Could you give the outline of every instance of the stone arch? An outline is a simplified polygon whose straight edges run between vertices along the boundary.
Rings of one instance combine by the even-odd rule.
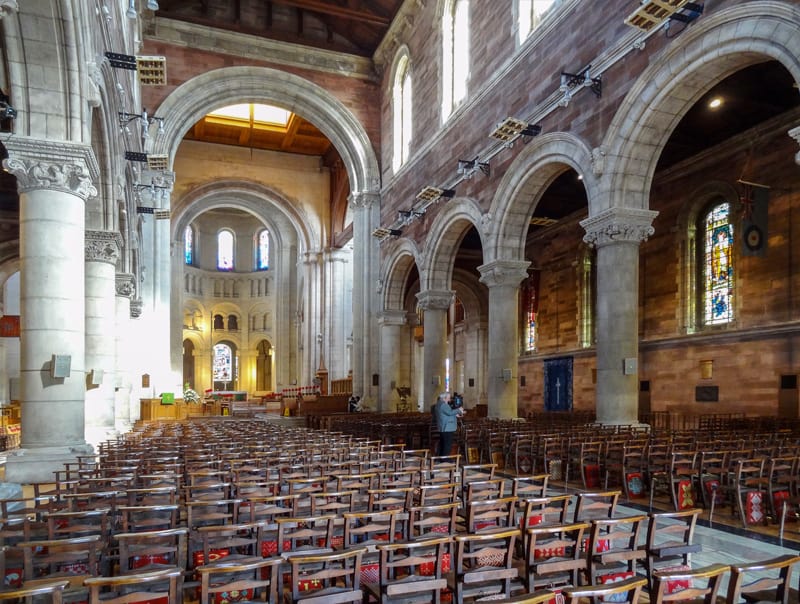
[[[208,210],[223,207],[236,208],[250,213],[258,218],[269,229],[275,243],[274,249],[278,250],[293,244],[297,241],[301,250],[310,250],[312,237],[311,228],[292,202],[276,191],[261,184],[242,180],[216,181],[197,188],[179,200],[173,212],[171,241],[182,242],[185,228],[200,215]]]
[[[599,195],[599,184],[592,169],[593,165],[592,152],[583,140],[570,133],[557,132],[545,134],[534,139],[515,159],[507,171],[493,198],[488,216],[498,217],[493,226],[491,220],[486,223],[491,230],[487,235],[488,245],[484,245],[484,263],[495,260],[523,260],[527,233],[531,217],[542,195],[557,176],[570,167],[583,177],[583,183],[591,209],[592,203]]]
[[[470,324],[478,325],[481,318],[485,320],[488,316],[488,298],[484,288],[484,295],[479,295],[479,291],[475,286],[477,281],[477,277],[471,273],[459,269],[455,269],[452,278],[452,283],[453,289],[464,307],[466,315]]]
[[[410,239],[401,239],[384,262],[384,272],[382,279],[383,287],[382,291],[383,297],[382,310],[402,310],[405,306],[407,278],[414,265],[418,265],[419,250]]]
[[[425,252],[418,263],[420,272],[421,290],[446,290],[450,288],[455,255],[463,237],[469,227],[474,226],[478,232],[485,251],[486,241],[482,226],[482,215],[479,207],[472,199],[458,198],[447,203],[446,207],[436,215],[426,238]]]
[[[591,207],[590,216],[610,207],[630,207],[647,209],[650,186],[658,160],[665,145],[681,118],[698,99],[722,79],[743,68],[770,59],[778,60],[800,83],[800,7],[771,0],[743,3],[704,18],[681,35],[680,44],[673,44],[642,73],[624,99],[609,128],[602,149],[607,154],[604,194],[600,207]]]
[[[173,161],[184,134],[211,109],[239,102],[262,102],[272,104],[297,113],[313,123],[331,140],[342,158],[354,193],[378,192],[380,184],[380,172],[372,144],[363,127],[349,109],[323,88],[296,75],[269,68],[268,67],[229,67],[213,70],[192,78],[175,89],[158,108],[158,114],[172,118],[165,122],[165,131],[150,142],[147,152],[167,155]]]

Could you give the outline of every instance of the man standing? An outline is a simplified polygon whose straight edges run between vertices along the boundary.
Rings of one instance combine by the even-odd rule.
[[[462,415],[462,410],[452,408],[446,398],[446,394],[440,394],[437,399],[434,409],[434,413],[439,431],[439,440],[437,454],[439,456],[450,455],[453,442],[458,427],[457,418]]]

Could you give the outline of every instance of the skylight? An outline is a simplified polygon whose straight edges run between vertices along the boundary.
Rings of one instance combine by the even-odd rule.
[[[207,117],[218,118],[229,120],[244,121],[250,123],[286,127],[292,113],[287,110],[270,105],[258,104],[237,104],[220,108],[209,113]]]

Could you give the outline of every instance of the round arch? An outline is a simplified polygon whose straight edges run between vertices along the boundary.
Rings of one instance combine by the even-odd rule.
[[[491,231],[487,233],[487,243],[484,247],[484,262],[488,263],[494,260],[523,260],[526,240],[531,217],[542,195],[557,176],[570,167],[583,177],[583,183],[591,209],[592,202],[599,194],[599,184],[593,170],[592,152],[584,141],[572,134],[557,132],[539,136],[515,158],[497,189],[490,207],[489,216],[499,217],[494,226],[487,224]]]
[[[163,102],[158,109],[159,114],[174,118],[165,123],[165,132],[152,139],[147,151],[156,154],[166,154],[173,161],[182,138],[191,127],[212,109],[240,102],[261,102],[275,105],[293,112],[310,121],[331,140],[342,158],[351,184],[351,190],[356,193],[379,192],[380,172],[372,144],[364,129],[348,108],[323,88],[296,75],[264,67],[238,66],[216,69],[194,77],[176,88]]]
[[[470,227],[475,227],[481,239],[482,246],[485,250],[486,239],[483,230],[483,216],[479,207],[473,200],[466,198],[457,198],[447,203],[446,207],[435,218],[426,238],[425,252],[419,257],[420,285],[422,291],[431,290],[450,290],[455,255],[463,237]]]
[[[681,118],[698,99],[722,79],[747,66],[771,59],[779,61],[800,83],[800,7],[784,2],[766,0],[745,3],[726,9],[701,20],[681,36],[681,43],[670,46],[663,56],[642,73],[624,99],[609,128],[602,148],[607,157],[607,171],[603,177],[607,182],[599,207],[590,207],[590,216],[610,207],[630,207],[647,209],[651,181],[662,150]]]
[[[276,249],[293,244],[295,239],[289,235],[295,234],[301,250],[309,250],[312,237],[311,228],[299,213],[293,204],[279,193],[261,184],[242,180],[232,180],[209,183],[195,189],[179,200],[173,211],[172,230],[171,241],[182,241],[184,230],[200,215],[208,210],[223,207],[239,209],[250,213],[258,218],[268,228],[275,242]]]
[[[408,239],[401,239],[388,256],[384,263],[385,270],[382,280],[384,285],[382,290],[383,298],[382,310],[402,310],[405,306],[407,278],[414,266],[418,264],[419,251],[414,242]]]

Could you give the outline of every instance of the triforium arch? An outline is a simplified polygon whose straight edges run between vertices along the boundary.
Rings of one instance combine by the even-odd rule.
[[[796,82],[800,82],[800,6],[769,0],[740,4],[705,18],[681,35],[681,44],[669,46],[664,55],[643,72],[626,96],[611,124],[601,148],[606,157],[603,192],[599,207],[590,207],[590,216],[609,207],[647,208],[652,178],[663,148],[680,120],[702,95],[727,76],[750,65],[771,59],[779,61],[792,75]]]
[[[159,114],[172,117],[165,124],[165,132],[155,138],[148,149],[150,153],[167,154],[172,162],[184,134],[210,110],[239,102],[258,102],[272,104],[296,113],[311,122],[330,139],[342,158],[351,184],[351,190],[357,193],[378,192],[380,173],[371,142],[358,120],[344,105],[324,89],[296,75],[264,67],[227,67],[208,72],[193,78],[175,89],[164,101],[158,109]]]
[[[592,152],[584,141],[572,134],[559,132],[546,134],[536,138],[517,156],[507,171],[494,196],[489,213],[492,218],[497,217],[491,230],[487,235],[484,250],[485,262],[496,260],[524,260],[526,238],[531,218],[539,201],[549,185],[569,166],[582,176],[590,208],[598,192],[599,184],[595,176]]]

